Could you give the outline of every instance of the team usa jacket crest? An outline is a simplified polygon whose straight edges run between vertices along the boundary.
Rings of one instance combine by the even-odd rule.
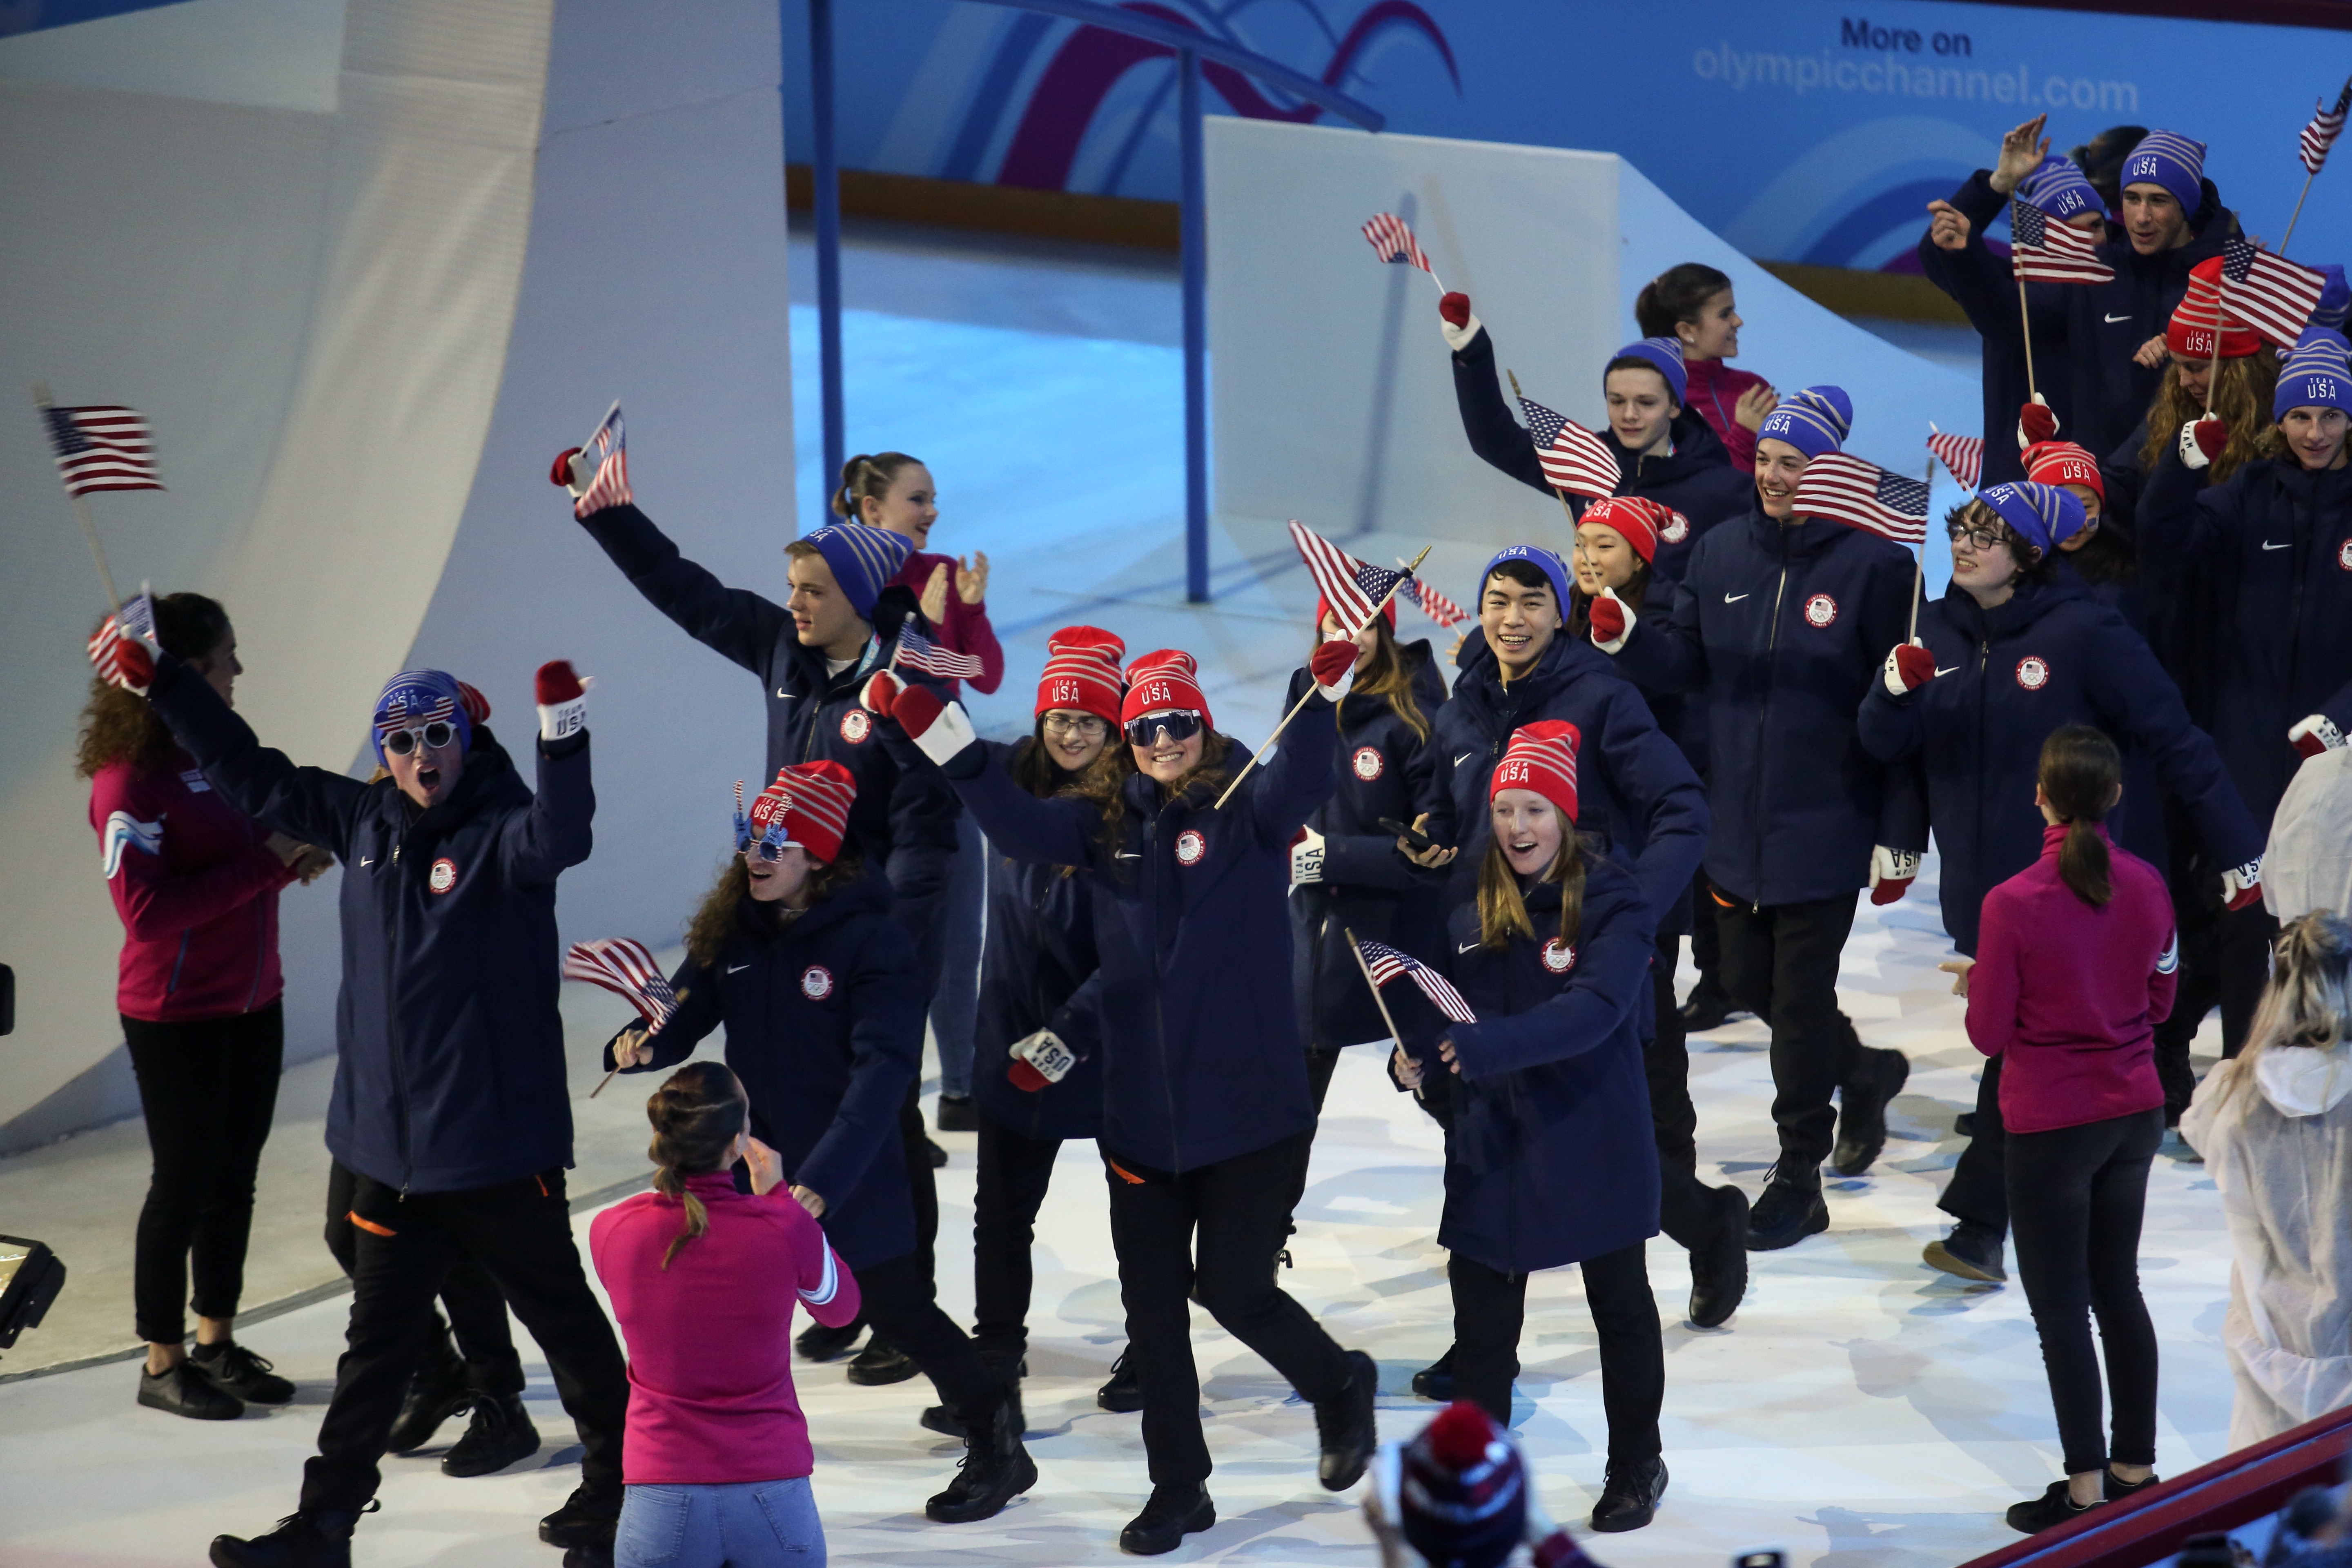
[[[2268,824],[2301,758],[2287,738],[2287,731],[2312,714],[2324,714],[2344,732],[2352,734],[2352,468],[2307,472],[2290,458],[2255,458],[2221,484],[2203,488],[2168,447],[2140,501],[2143,574],[2179,594],[2201,583],[2215,618],[2203,641],[2211,649],[2210,728],[2245,803],[2261,823]]]
[[[1286,731],[1281,744],[1218,811],[1213,804],[1223,786],[1193,785],[1173,799],[1146,774],[1127,779],[1116,839],[1106,841],[1097,804],[1067,796],[1038,801],[990,763],[985,747],[972,746],[950,762],[955,787],[993,844],[1019,860],[1079,867],[1091,882],[1105,1061],[1103,1144],[1108,1152],[1171,1173],[1191,1171],[1257,1150],[1313,1127],[1315,1118],[1290,992],[1289,845],[1297,829],[1334,790],[1331,705],[1317,694]],[[1249,759],[1246,749],[1234,742],[1223,766],[1228,780]]]
[[[1291,890],[1294,1003],[1309,1046],[1326,1049],[1387,1038],[1388,1031],[1347,942],[1347,932],[1415,951],[1428,944],[1404,931],[1408,922],[1433,928],[1435,920],[1415,914],[1439,899],[1444,876],[1415,867],[1396,850],[1396,834],[1379,826],[1382,817],[1409,824],[1424,807],[1436,762],[1433,728],[1429,741],[1417,734],[1387,698],[1352,690],[1339,706],[1333,795],[1308,818],[1307,826],[1324,837],[1322,880],[1296,886]],[[1396,645],[1410,675],[1414,700],[1424,721],[1433,720],[1448,699],[1427,640]],[[1296,671],[1284,704],[1286,711],[1299,700],[1312,676]]]
[[[1637,1021],[1650,991],[1654,934],[1649,902],[1632,878],[1608,861],[1589,857],[1580,931],[1571,943],[1515,937],[1499,952],[1481,947],[1475,899],[1454,906],[1437,969],[1448,973],[1479,1021],[1471,1025],[1446,1022],[1408,985],[1393,984],[1407,1043],[1425,1073],[1448,1071],[1435,1047],[1450,1037],[1463,1070],[1452,1086],[1454,1121],[1446,1141],[1445,1198],[1438,1244],[1505,1273],[1530,1272],[1605,1255],[1659,1234],[1660,1173]],[[1558,931],[1561,896],[1558,884],[1538,884],[1525,899],[1538,932]]]
[[[699,642],[761,678],[768,720],[767,777],[785,765],[823,759],[839,762],[854,773],[857,791],[850,817],[851,831],[864,854],[885,871],[899,900],[914,904],[940,894],[957,843],[955,797],[934,774],[903,772],[875,737],[875,716],[857,703],[865,679],[888,664],[903,624],[923,625],[909,591],[886,587],[874,606],[875,637],[863,658],[837,677],[829,674],[822,651],[800,644],[789,612],[753,591],[728,588],[706,569],[689,560],[632,503],[593,511],[581,523],[649,603]],[[938,688],[925,677],[901,673],[899,679]]]
[[[426,1193],[481,1188],[571,1164],[572,1133],[562,1023],[554,887],[561,871],[589,858],[594,805],[586,732],[538,745],[538,793],[529,788],[486,725],[475,725],[462,773],[446,799],[420,813],[387,776],[368,784],[293,762],[266,747],[202,679],[168,656],[160,659],[149,699],[226,803],[265,826],[331,850],[343,866],[340,894],[341,977],[337,1005],[337,1059],[325,1142],[341,1163],[391,1188]]]
[[[1615,659],[1621,670],[1647,689],[1704,691],[1708,710],[1712,830],[1704,863],[1709,881],[1727,897],[1764,906],[1816,900],[1849,893],[1867,884],[1873,845],[1916,851],[1927,848],[1924,797],[1914,767],[1889,768],[1864,750],[1855,716],[1889,649],[1906,636],[1916,568],[1910,551],[1877,536],[1820,520],[1787,527],[1758,510],[1701,540],[1665,613],[1641,615]]]
[[[2042,743],[2053,730],[2069,723],[2091,723],[2113,737],[2128,757],[2154,764],[2126,773],[2127,779],[2151,773],[2185,806],[2219,865],[2242,865],[2261,856],[2264,834],[2246,810],[2210,738],[2193,725],[2178,691],[2137,634],[2074,584],[2021,585],[2009,601],[1988,611],[1957,586],[1922,610],[1917,635],[1936,658],[1937,676],[1900,699],[1890,695],[1883,679],[1872,682],[1858,720],[1864,744],[1883,762],[1923,761],[1931,823],[1941,858],[1940,895],[1945,930],[1963,954],[1976,954],[1982,900],[1992,888],[2032,867],[2042,855],[2045,824],[2033,802]],[[2110,828],[2131,816],[2159,813],[2154,792],[2137,800],[2129,787]]]
[[[854,1269],[902,1256],[916,1247],[916,1230],[898,1127],[899,1108],[919,1063],[927,997],[919,994],[911,940],[889,916],[893,892],[886,879],[869,869],[779,929],[765,905],[740,900],[732,933],[709,967],[687,960],[671,977],[679,1009],[650,1039],[654,1057],[629,1072],[666,1072],[683,1061],[714,1027],[726,1027],[725,1060],[746,1087],[752,1134],[775,1150],[790,1184],[810,1187],[826,1200],[822,1224],[834,1247]]]

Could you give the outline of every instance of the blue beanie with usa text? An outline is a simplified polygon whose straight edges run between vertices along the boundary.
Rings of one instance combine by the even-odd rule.
[[[803,537],[816,547],[827,563],[842,591],[862,619],[871,620],[876,601],[913,552],[913,542],[904,535],[860,522],[840,522],[824,527]]]
[[[1775,438],[1795,447],[1810,459],[1840,448],[1851,429],[1853,412],[1849,396],[1839,387],[1825,384],[1806,388],[1780,403],[1758,429],[1758,439]]]
[[[2201,180],[2207,144],[2177,133],[2162,130],[2151,132],[2126,155],[2119,179],[2121,186],[2152,183],[2172,195],[2179,204],[2185,216],[2196,214],[2202,203]]]
[[[2081,500],[2059,486],[2027,480],[1999,484],[1979,492],[1977,499],[1995,512],[2021,538],[2044,556],[2084,528],[2088,517]]]
[[[1479,577],[1479,594],[1483,597],[1485,586],[1499,568],[1515,562],[1533,566],[1549,581],[1554,592],[1559,614],[1565,618],[1570,602],[1567,572],[1559,556],[1550,551],[1534,545],[1520,544],[1505,547],[1489,561]]]
[[[2071,159],[2053,154],[2017,183],[2016,195],[2044,214],[2063,221],[2084,213],[2104,214],[2104,200]]]
[[[2342,333],[2325,327],[2309,327],[2305,331],[2281,369],[2273,403],[2273,419],[2281,419],[2294,407],[2337,408],[2352,412],[2352,370],[2347,370],[2347,361],[2352,359],[2352,345]]]

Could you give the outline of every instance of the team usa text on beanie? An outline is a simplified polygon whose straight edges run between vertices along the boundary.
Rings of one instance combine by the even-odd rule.
[[[870,621],[878,595],[903,566],[913,549],[912,541],[893,531],[857,522],[834,523],[803,537],[820,551],[842,591],[860,617]]]
[[[2023,541],[2045,556],[2084,527],[2087,516],[2081,501],[2070,492],[2052,484],[2027,480],[1999,484],[1979,492],[1977,498],[1996,513]]]
[[[2104,201],[2079,168],[2070,158],[2053,154],[2018,182],[2016,195],[2048,216],[2064,221],[2084,213],[2103,214]]]
[[[2215,357],[2215,331],[2220,331],[2219,358],[2241,358],[2255,353],[2262,341],[2252,328],[2221,310],[2221,276],[2224,258],[2216,256],[2198,264],[2189,273],[2185,294],[2168,322],[2166,342],[2170,352],[2190,357],[2209,360]]]
[[[1573,722],[1549,719],[1515,729],[1490,780],[1489,801],[1507,789],[1528,789],[1546,798],[1572,823],[1578,815],[1577,760],[1581,735]]]
[[[438,669],[404,670],[387,680],[376,701],[372,724],[372,740],[379,764],[387,765],[384,746],[386,737],[397,731],[423,729],[437,721],[452,724],[461,752],[470,751],[473,727],[488,720],[490,710],[488,702],[476,689]]]
[[[1034,717],[1056,710],[1080,711],[1099,717],[1115,728],[1119,724],[1124,685],[1119,667],[1125,652],[1123,640],[1111,632],[1087,626],[1074,626],[1055,631],[1048,639],[1048,658],[1037,690]]]
[[[2352,374],[2347,374],[2347,357],[2352,357],[2352,347],[2343,334],[2325,327],[2311,327],[2305,331],[2282,367],[2273,403],[2273,419],[2283,418],[2291,408],[2308,406],[2352,411]]]
[[[1645,497],[1620,496],[1596,500],[1587,507],[1578,526],[1605,526],[1622,536],[1644,563],[1654,563],[1655,552],[1661,538],[1676,541],[1688,536],[1688,521],[1669,507]]]
[[[2126,189],[2135,184],[2155,184],[2173,195],[2185,215],[2194,215],[2201,205],[2202,167],[2208,145],[2175,132],[2159,130],[2149,132],[2126,156],[2118,183]]]
[[[1542,574],[1553,590],[1560,614],[1565,616],[1570,601],[1567,570],[1556,553],[1538,546],[1519,544],[1504,547],[1487,563],[1479,579],[1482,598],[1486,585],[1501,568],[1513,563],[1521,563],[1533,567]]]
[[[2075,484],[2090,489],[2105,503],[2104,478],[2098,464],[2087,449],[2075,443],[2053,440],[2036,443],[2027,447],[2021,456],[2028,479],[2040,484],[2054,486]]]
[[[1129,686],[1120,711],[1122,724],[1151,713],[1172,710],[1198,712],[1205,728],[1213,729],[1213,721],[1202,689],[1198,685],[1195,662],[1190,654],[1179,649],[1160,649],[1139,657],[1126,670]]]
[[[747,816],[740,809],[739,784],[736,838],[738,852],[750,852],[756,845],[761,858],[773,860],[785,844],[798,844],[815,860],[830,864],[839,857],[856,793],[855,776],[840,763],[822,759],[783,767],[753,804]]]
[[[1849,396],[1839,387],[1826,384],[1806,388],[1780,403],[1758,429],[1758,439],[1778,439],[1796,448],[1809,459],[1841,447],[1852,427],[1853,411]]]

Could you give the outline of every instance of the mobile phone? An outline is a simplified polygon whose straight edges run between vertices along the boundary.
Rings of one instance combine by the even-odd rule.
[[[1434,841],[1408,825],[1391,817],[1377,818],[1377,825],[1405,841],[1415,854],[1425,852],[1434,847]]]

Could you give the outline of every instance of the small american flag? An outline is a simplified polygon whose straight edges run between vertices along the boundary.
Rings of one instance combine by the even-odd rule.
[[[1538,460],[1548,481],[1557,489],[1597,500],[1614,495],[1622,475],[1613,455],[1597,435],[1556,412],[1523,395],[1518,399],[1535,443]]]
[[[2352,79],[2348,79],[2332,110],[2316,104],[2314,118],[2303,128],[2299,139],[2299,159],[2310,174],[2315,175],[2321,171],[2328,152],[2345,126],[2348,109],[2352,109]]]
[[[1436,277],[1429,261],[1405,221],[1393,214],[1380,213],[1361,226],[1362,234],[1383,263],[1407,263]]]
[[[2293,345],[2299,340],[2327,281],[2322,273],[2263,250],[2242,238],[2229,238],[2223,244],[2223,302],[2230,314],[2279,344]]]
[[[937,645],[910,626],[902,627],[890,664],[896,668],[910,668],[939,678],[950,679],[977,679],[983,672],[982,661],[975,657],[954,652]]]
[[[679,1001],[649,950],[633,939],[594,939],[575,943],[567,951],[562,972],[564,979],[581,981],[609,990],[629,1001],[652,1029],[659,1029],[675,1012]]]
[[[129,407],[110,406],[47,407],[44,411],[55,458],[68,494],[77,498],[94,491],[161,489],[152,436],[143,416]]]
[[[1318,591],[1340,622],[1351,631],[1366,625],[1390,587],[1402,574],[1373,566],[1338,548],[1295,519],[1289,522],[1290,535]]]
[[[1864,460],[1841,452],[1829,452],[1812,459],[1805,468],[1793,502],[1799,515],[1819,518],[1873,532],[1905,545],[1921,545],[1926,538],[1930,492],[1927,484],[1886,471]]]
[[[1935,431],[1933,426],[1927,445],[1931,454],[1963,488],[1973,490],[1979,488],[1985,449],[1983,440],[1979,437],[1969,437]]]
[[[575,501],[575,516],[583,519],[596,510],[634,501],[627,471],[625,428],[620,403],[614,402],[583,452],[598,465],[589,489]]]
[[[129,648],[155,638],[154,613],[151,592],[142,587],[142,593],[121,607],[120,618],[110,615],[87,643],[88,655],[99,677],[110,683],[143,693],[144,688],[130,680],[124,663]]]
[[[1418,606],[1442,627],[1452,628],[1468,618],[1462,607],[1431,585],[1415,578],[1405,591],[1413,597]]]
[[[2069,283],[2102,283],[2114,279],[2114,269],[2098,256],[2096,242],[2084,231],[2052,218],[2022,201],[2012,201],[2011,212],[2012,276],[2020,280]]]
[[[1444,977],[1412,957],[1386,944],[1373,941],[1360,941],[1358,945],[1367,969],[1375,984],[1383,987],[1400,975],[1411,977],[1433,1005],[1451,1021],[1466,1024],[1478,1022],[1476,1016],[1458,990]]]

